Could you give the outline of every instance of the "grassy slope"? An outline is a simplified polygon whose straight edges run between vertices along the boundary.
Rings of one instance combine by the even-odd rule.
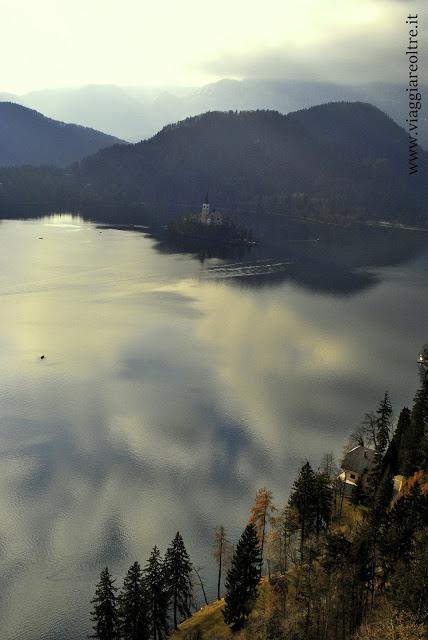
[[[171,634],[170,640],[228,640],[235,638],[238,640],[237,636],[232,634],[229,627],[224,622],[222,612],[224,604],[224,598],[206,606],[179,625],[179,630]],[[337,520],[333,527],[334,531],[340,531],[347,534],[362,520],[364,508],[360,507],[354,507],[349,501],[345,499],[342,506],[342,514]],[[259,597],[251,616],[256,618],[259,613],[258,607],[264,609],[263,595],[265,595],[266,585],[265,579],[262,578],[261,587],[259,591]]]
[[[179,625],[179,630],[171,635],[171,640],[183,640],[187,637],[192,638],[192,636],[201,640],[228,640],[233,637],[232,633],[227,625],[223,621],[222,609],[224,605],[224,599],[210,604]]]

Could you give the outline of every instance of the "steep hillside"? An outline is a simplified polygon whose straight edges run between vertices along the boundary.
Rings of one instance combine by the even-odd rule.
[[[95,130],[72,124],[66,124],[48,118],[37,112],[11,102],[0,102],[0,166],[13,166],[26,164],[39,165],[46,164],[58,166],[65,166],[110,145],[120,142],[118,139]]]
[[[230,629],[224,622],[222,611],[224,604],[224,598],[220,601],[216,601],[204,607],[199,611],[179,625],[179,630],[172,633],[171,640],[206,640],[210,639],[221,640],[228,640],[234,637]]]

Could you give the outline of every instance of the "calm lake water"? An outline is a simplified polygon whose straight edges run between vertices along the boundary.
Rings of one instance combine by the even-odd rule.
[[[196,566],[201,567],[210,594],[215,593],[214,566],[210,546],[214,526],[223,523],[234,541],[245,524],[255,491],[264,484],[272,488],[279,503],[285,500],[298,466],[308,457],[316,467],[324,451],[339,455],[349,433],[388,388],[397,412],[402,404],[410,403],[418,381],[415,361],[421,345],[428,340],[428,233],[381,231],[351,233],[332,228],[309,228],[295,233],[282,223],[274,223],[261,246],[241,258],[200,260],[187,254],[169,253],[167,247],[141,230],[100,228],[77,217],[59,215],[31,221],[0,222],[0,503],[0,637],[9,640],[76,640],[88,634],[90,601],[99,572],[107,564],[120,578],[135,558],[144,563],[154,543],[163,550],[179,529]]]

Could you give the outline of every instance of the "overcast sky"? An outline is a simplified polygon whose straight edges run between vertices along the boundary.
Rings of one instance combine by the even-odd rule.
[[[234,78],[251,77],[349,82],[386,81],[405,82],[406,62],[404,53],[407,37],[406,14],[418,10],[424,3],[401,0],[203,0],[0,0],[0,54],[2,62],[1,91],[22,92],[39,88],[111,83],[122,85],[198,85],[226,77]],[[424,46],[426,66],[428,66],[428,42]],[[428,11],[424,17],[428,25]]]

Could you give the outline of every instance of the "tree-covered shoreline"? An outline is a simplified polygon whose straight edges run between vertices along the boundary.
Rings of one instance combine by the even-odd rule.
[[[272,492],[264,487],[258,491],[244,531],[235,549],[228,540],[225,526],[218,526],[214,534],[213,549],[218,568],[217,596],[222,608],[214,608],[222,638],[233,634],[243,640],[423,640],[428,631],[428,379],[422,366],[420,387],[416,393],[412,408],[403,407],[395,421],[390,397],[386,392],[375,410],[367,414],[360,427],[351,434],[345,451],[372,451],[363,482],[355,481],[347,495],[344,480],[331,454],[326,454],[317,469],[305,460],[296,478],[286,504],[281,507],[274,504]],[[103,570],[93,604],[94,638],[101,640],[161,640],[169,636],[190,640],[214,638],[196,625],[189,631],[180,631],[179,623],[188,620],[195,605],[191,563],[181,536],[177,533],[163,560],[156,546],[143,572],[137,562],[130,567],[119,596],[107,568]],[[200,574],[196,571],[200,584],[204,588]],[[220,590],[224,575],[224,595]]]

